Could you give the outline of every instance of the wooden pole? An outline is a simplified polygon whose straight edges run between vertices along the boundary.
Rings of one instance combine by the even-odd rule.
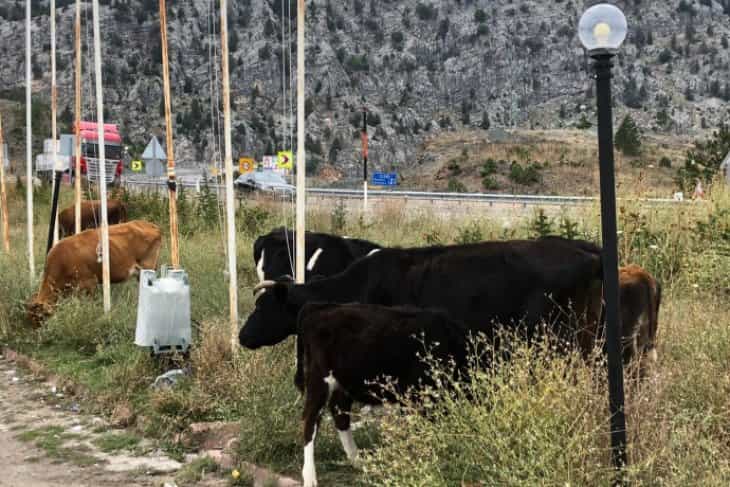
[[[33,178],[32,155],[32,124],[31,119],[32,113],[31,109],[32,105],[31,91],[32,85],[31,58],[31,0],[26,0],[26,91],[26,177],[26,191],[27,225],[29,276],[31,288],[33,286],[35,278],[34,244],[33,203]]]
[[[10,245],[8,213],[4,168],[5,164],[2,125],[2,114],[0,114],[0,206],[2,223],[3,239],[3,246],[6,253],[10,253]]]
[[[170,224],[171,258],[172,268],[180,268],[179,251],[179,243],[176,197],[176,185],[174,153],[171,116],[170,82],[169,71],[168,50],[166,16],[166,7],[165,0],[160,0],[159,2],[163,73],[163,81],[166,133],[166,144],[169,206]]]
[[[75,39],[76,63],[75,88],[75,152],[75,165],[74,169],[75,173],[75,234],[81,233],[81,144],[80,133],[81,111],[81,71],[82,67],[81,46],[81,0],[76,0]]]
[[[236,240],[234,215],[233,172],[231,140],[230,96],[229,65],[227,22],[227,0],[220,0],[221,30],[222,77],[223,91],[225,164],[226,214],[228,258],[229,290],[230,321],[231,331],[231,346],[234,353],[238,348],[238,313],[236,247]]]
[[[297,146],[296,169],[296,283],[305,283],[305,222],[306,208],[305,187],[306,181],[305,176],[306,172],[305,151],[305,43],[305,0],[298,0],[297,17]]]
[[[51,135],[53,147],[52,157],[54,173],[57,174],[59,169],[58,164],[57,121],[57,90],[56,67],[55,4],[55,0],[50,0],[50,25],[51,47]],[[53,221],[52,243],[54,246],[58,239],[59,232],[58,228],[57,211],[53,210],[51,217]],[[60,178],[55,176],[53,190],[55,194],[53,198],[57,200],[57,195],[60,190]]]
[[[111,310],[110,291],[109,233],[107,207],[107,190],[106,181],[104,125],[103,98],[101,63],[101,46],[99,20],[99,0],[92,0],[94,49],[95,87],[97,106],[97,131],[99,179],[100,183],[101,219],[102,277],[104,310],[107,314]]]

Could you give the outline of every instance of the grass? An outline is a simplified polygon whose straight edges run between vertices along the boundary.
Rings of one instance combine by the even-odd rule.
[[[36,447],[44,451],[47,456],[58,462],[69,463],[82,467],[89,466],[101,463],[101,461],[88,453],[90,449],[84,445],[65,446],[67,442],[83,439],[80,435],[66,432],[64,427],[52,425],[44,427],[28,430],[21,433],[16,436],[18,440],[29,443],[33,443]]]
[[[193,318],[203,325],[195,330],[190,360],[193,374],[171,389],[156,391],[149,388],[155,377],[172,367],[133,345],[137,292],[135,281],[112,286],[112,313],[103,316],[101,297],[72,296],[62,301],[54,316],[38,331],[25,323],[24,304],[34,290],[28,282],[24,250],[23,195],[10,190],[12,255],[0,255],[0,341],[34,356],[55,373],[76,382],[102,413],[125,401],[139,415],[138,433],[155,438],[176,458],[182,458],[186,448],[169,440],[194,421],[239,421],[241,434],[237,453],[241,461],[252,462],[298,478],[302,464],[301,418],[302,400],[293,385],[293,340],[259,351],[230,350],[231,331],[227,323],[227,285],[224,278],[225,260],[217,218],[200,221],[197,214],[214,214],[216,207],[201,212],[195,202],[184,220],[181,261],[190,275]],[[606,485],[609,469],[605,380],[601,372],[570,357],[556,357],[541,349],[525,349],[521,359],[498,373],[483,376],[475,387],[487,392],[481,402],[469,403],[456,396],[441,404],[436,420],[428,421],[407,407],[375,426],[354,432],[356,441],[366,452],[363,470],[349,466],[330,421],[324,420],[317,436],[316,458],[320,485],[453,485],[462,480],[504,485]],[[730,193],[716,190],[708,203],[666,207],[619,203],[620,262],[641,264],[663,282],[664,294],[659,319],[659,363],[651,379],[638,384],[627,374],[626,398],[630,441],[630,477],[636,485],[727,485],[730,480],[730,343],[728,295],[730,281]],[[425,211],[407,215],[401,202],[388,202],[367,223],[354,214],[309,211],[309,228],[365,238],[393,247],[526,237],[549,231],[600,241],[598,207],[569,208],[554,217],[548,213],[506,226],[486,215],[472,214],[445,220]],[[254,305],[250,290],[256,279],[251,250],[254,237],[288,221],[292,214],[268,203],[244,204],[238,214],[239,315],[244,318]],[[36,262],[42,266],[48,198],[39,193],[36,234]],[[163,202],[147,196],[132,199],[137,215],[161,223]],[[134,449],[133,440],[109,437],[111,448]],[[53,448],[55,432],[35,432],[28,441],[46,440]],[[161,261],[170,261],[166,240]]]
[[[423,158],[426,162],[404,171],[403,187],[425,190],[445,190],[450,181],[463,185],[468,192],[483,191],[528,194],[592,195],[599,182],[597,145],[594,132],[578,130],[512,130],[509,139],[503,142],[488,141],[483,131],[476,131],[440,132],[425,140],[421,153],[430,156]],[[675,186],[673,179],[680,162],[684,160],[686,150],[691,147],[687,140],[663,136],[647,136],[643,142],[643,153],[637,157],[627,157],[616,151],[617,191],[620,196],[671,197]],[[527,167],[536,162],[546,166],[536,174],[539,180],[533,178],[523,179],[517,174],[511,174],[512,161]],[[663,157],[673,162],[673,169],[661,164]],[[459,174],[448,168],[458,161]],[[485,172],[485,164],[491,160],[496,164]],[[483,182],[488,174],[488,182]]]
[[[108,432],[92,440],[92,443],[105,453],[110,453],[124,450],[133,451],[141,441],[141,438],[133,434],[124,432],[122,433],[116,433]]]
[[[219,469],[214,460],[207,456],[205,456],[192,461],[187,464],[176,474],[175,479],[177,483],[180,487],[192,486],[205,479],[206,475],[213,473],[217,473]]]

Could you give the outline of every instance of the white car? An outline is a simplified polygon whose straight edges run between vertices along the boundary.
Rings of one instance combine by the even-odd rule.
[[[233,184],[236,189],[246,192],[253,192],[257,191],[276,196],[287,197],[292,197],[295,193],[295,187],[287,182],[281,175],[272,171],[257,171],[243,174],[236,179]]]

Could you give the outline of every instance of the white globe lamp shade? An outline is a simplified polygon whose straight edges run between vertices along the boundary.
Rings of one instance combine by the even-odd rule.
[[[583,45],[590,54],[614,54],[625,40],[627,33],[627,24],[626,19],[622,11],[614,5],[606,4],[598,4],[585,11],[579,22],[579,37]]]

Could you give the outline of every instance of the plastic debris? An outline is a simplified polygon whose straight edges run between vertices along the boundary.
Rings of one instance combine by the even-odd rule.
[[[188,370],[178,369],[173,369],[157,377],[152,385],[152,388],[157,389],[168,388],[174,386],[181,378],[189,374]]]

